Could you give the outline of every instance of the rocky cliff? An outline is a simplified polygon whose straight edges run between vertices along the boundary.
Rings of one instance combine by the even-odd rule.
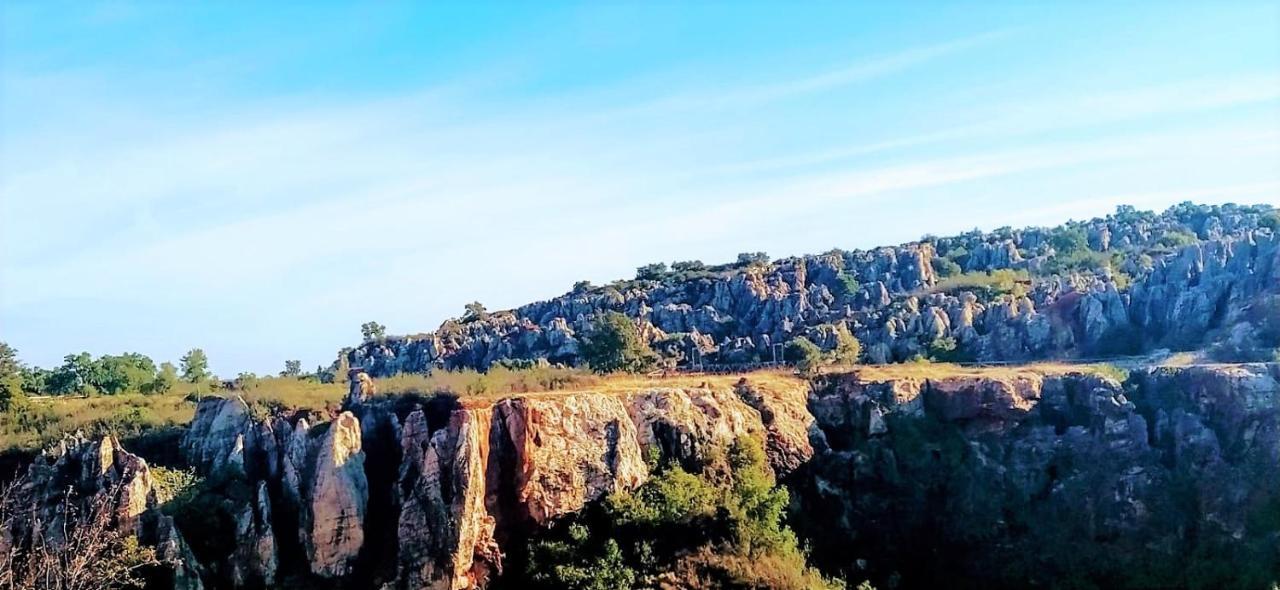
[[[770,468],[792,491],[791,521],[825,570],[888,588],[959,587],[1263,587],[1280,578],[1280,365],[1216,365],[1148,368],[1122,375],[1071,365],[989,369],[910,364],[867,368],[805,380],[772,372],[733,377],[693,377],[602,385],[598,391],[535,393],[499,398],[353,396],[353,404],[331,414],[257,412],[237,397],[203,399],[183,441],[183,453],[207,481],[196,511],[174,524],[145,462],[120,448],[116,441],[70,439],[30,467],[22,497],[34,502],[36,517],[6,520],[5,546],[29,544],[34,526],[55,533],[68,500],[106,499],[111,525],[158,549],[166,566],[163,588],[483,588],[521,573],[508,562],[529,535],[617,491],[633,489],[647,481],[651,456],[694,464],[726,443],[745,437],[764,448]],[[360,391],[372,392],[372,381],[357,380]]]
[[[239,397],[203,399],[182,446],[192,462],[205,472],[242,480],[258,493],[244,499],[237,512],[237,541],[218,553],[200,555],[211,571],[225,573],[214,584],[249,588],[275,584],[335,584],[346,587],[478,589],[503,572],[503,555],[528,533],[615,491],[636,488],[649,477],[648,455],[694,462],[710,450],[745,435],[759,442],[776,473],[788,475],[811,457],[812,417],[805,408],[807,385],[799,380],[770,377],[762,383],[722,378],[687,386],[641,388],[617,392],[549,393],[488,400],[439,397],[417,404],[410,400],[366,399],[329,419],[313,424],[305,417],[254,417]]]
[[[1280,369],[1275,364],[1151,369],[1137,372],[1125,383],[1086,373],[1045,374],[1014,370],[975,375],[935,375],[871,378],[855,375],[834,376],[816,385],[811,405],[820,432],[817,456],[790,480],[800,495],[798,526],[811,537],[818,562],[859,576],[910,587],[1130,587],[1262,588],[1277,580],[1280,550]]]
[[[510,310],[449,320],[433,333],[373,339],[343,351],[329,374],[341,379],[348,367],[362,367],[375,376],[463,367],[483,369],[503,359],[578,364],[578,343],[597,315],[614,310],[633,318],[652,347],[672,363],[741,364],[774,360],[775,347],[802,335],[826,349],[835,347],[835,325],[847,325],[863,344],[869,362],[891,362],[934,353],[941,342],[953,357],[980,360],[1025,360],[1129,354],[1161,348],[1191,349],[1233,339],[1239,348],[1280,346],[1280,335],[1258,344],[1247,331],[1232,335],[1247,314],[1280,314],[1280,253],[1272,209],[1266,206],[1201,207],[1184,203],[1159,215],[1123,207],[1111,216],[1051,228],[999,229],[869,250],[843,251],[777,260],[746,256],[739,263],[715,266],[692,262],[642,271],[637,279],[598,287],[582,284],[562,296]],[[958,273],[997,270],[1027,273],[1005,277],[1008,284],[956,279]]]
[[[0,515],[0,577],[6,585],[21,587],[96,587],[102,576],[119,583],[119,570],[108,574],[96,561],[108,558],[122,559],[130,538],[153,551],[153,556],[138,559],[133,576],[158,586],[180,590],[201,590],[203,571],[172,518],[158,509],[165,498],[146,461],[123,449],[114,436],[91,440],[78,436],[66,438],[37,457],[22,476],[4,494]]]

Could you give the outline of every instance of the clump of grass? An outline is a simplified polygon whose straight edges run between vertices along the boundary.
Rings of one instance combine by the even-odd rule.
[[[343,398],[347,391],[347,385],[343,383],[322,383],[315,380],[290,377],[267,377],[260,379],[252,386],[244,390],[231,392],[240,395],[249,405],[270,408],[282,407],[300,409],[322,409],[327,407],[340,405]]]
[[[1107,377],[1120,383],[1124,383],[1129,378],[1130,372],[1113,364],[1107,363],[1096,363],[1085,366],[1086,370],[1100,376]]]
[[[392,395],[409,394],[421,395],[448,394],[459,396],[485,396],[558,391],[584,388],[601,382],[603,378],[579,369],[560,367],[538,367],[519,369],[496,366],[484,373],[468,369],[455,371],[436,371],[428,375],[418,374],[402,374],[374,381],[380,394]]]
[[[999,269],[990,272],[974,271],[944,278],[936,283],[928,292],[933,293],[951,293],[957,291],[976,291],[994,295],[1008,294],[1021,295],[1025,294],[1026,285],[1030,283],[1030,277],[1026,270]]]
[[[0,413],[0,449],[32,449],[46,446],[69,434],[82,430],[87,436],[96,437],[111,434],[124,438],[140,436],[186,424],[194,414],[194,404],[177,395],[159,395],[124,394],[115,396],[39,398],[14,411]]]

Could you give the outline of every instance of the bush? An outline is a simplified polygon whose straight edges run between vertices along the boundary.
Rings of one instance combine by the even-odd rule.
[[[949,363],[968,362],[973,359],[959,348],[955,337],[942,337],[934,340],[927,347],[927,356],[929,361]]]
[[[582,357],[594,372],[601,373],[621,372],[636,373],[650,370],[656,365],[657,356],[641,338],[635,324],[625,314],[609,311],[596,318],[590,333],[583,339],[580,349]]]
[[[1195,234],[1185,230],[1171,230],[1165,232],[1157,241],[1158,245],[1168,248],[1178,248],[1197,243],[1199,240]]]
[[[861,343],[854,337],[845,324],[841,323],[836,325],[835,331],[836,337],[836,346],[832,354],[835,364],[847,365],[856,364],[859,360],[861,355],[862,349]]]
[[[789,362],[793,363],[802,374],[810,374],[816,371],[823,361],[823,355],[821,349],[806,337],[797,337],[787,343],[784,353],[784,358]]]
[[[1089,249],[1087,235],[1083,227],[1063,225],[1058,227],[1051,231],[1049,238],[1049,243],[1054,249],[1057,256],[1070,256]]]
[[[842,272],[837,275],[836,292],[837,297],[844,298],[851,298],[858,294],[861,289],[861,285],[857,279],[852,275]]]
[[[643,280],[658,281],[663,279],[667,273],[667,268],[665,263],[654,263],[637,268],[636,280]]]
[[[939,278],[944,278],[958,275],[962,273],[961,266],[951,258],[935,257],[932,261],[932,267]]]
[[[957,291],[977,291],[990,296],[1008,294],[1020,295],[1025,293],[1025,285],[1030,282],[1029,274],[1024,270],[1000,269],[988,272],[975,271],[945,278],[934,285],[930,292],[939,293],[949,293]]]

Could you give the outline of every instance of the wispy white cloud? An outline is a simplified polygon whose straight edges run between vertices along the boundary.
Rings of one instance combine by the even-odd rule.
[[[577,278],[608,279],[655,259],[730,256],[737,248],[792,253],[816,247],[873,245],[875,240],[904,240],[935,229],[911,222],[923,215],[949,215],[972,226],[965,204],[1013,198],[1026,182],[1053,186],[1018,203],[1029,222],[1101,208],[1121,199],[1140,204],[1206,196],[1266,199],[1280,181],[1280,121],[1274,113],[1224,120],[1140,126],[1131,123],[1190,113],[1213,113],[1280,100],[1280,85],[1271,73],[1011,101],[1000,95],[937,126],[928,121],[878,121],[850,106],[816,113],[787,110],[791,98],[835,94],[855,105],[861,85],[999,43],[1007,33],[994,33],[862,60],[825,72],[766,76],[745,85],[690,84],[656,100],[590,89],[540,101],[473,104],[467,88],[450,83],[392,96],[307,103],[304,99],[238,103],[205,117],[200,109],[149,112],[147,103],[130,105],[127,91],[93,105],[71,100],[55,107],[73,121],[107,118],[117,124],[82,128],[51,122],[37,134],[6,137],[0,174],[0,317],[51,315],[56,302],[92,300],[92,305],[142,307],[237,317],[243,334],[306,317],[320,324],[350,326],[375,317],[401,330],[425,330],[472,298],[498,307],[556,294]],[[1151,190],[1100,191],[1078,179],[1104,167],[1129,186],[1148,184]],[[1199,175],[1189,179],[1148,176],[1150,169],[1183,167],[1196,161]],[[788,128],[792,121],[841,128],[825,133]],[[921,112],[939,96],[902,96]],[[30,88],[81,84],[73,78],[43,80]]]

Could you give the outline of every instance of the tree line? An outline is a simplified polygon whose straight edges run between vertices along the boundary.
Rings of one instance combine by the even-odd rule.
[[[168,393],[180,383],[202,386],[217,384],[219,379],[210,371],[208,356],[201,348],[193,348],[181,357],[177,365],[167,362],[156,363],[152,358],[139,353],[129,352],[116,355],[107,354],[96,357],[87,352],[66,355],[61,365],[49,369],[27,364],[21,361],[15,348],[4,342],[0,342],[0,410],[6,410],[29,396],[42,395],[116,395],[129,393],[154,394]],[[287,360],[281,377],[302,377],[301,361]]]

